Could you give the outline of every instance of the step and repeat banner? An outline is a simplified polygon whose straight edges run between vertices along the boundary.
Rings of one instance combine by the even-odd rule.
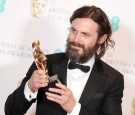
[[[4,106],[6,98],[11,93],[17,88],[21,81],[25,76],[25,74],[33,61],[32,50],[32,42],[36,40],[40,40],[41,44],[41,48],[44,52],[46,54],[61,52],[64,52],[65,48],[65,44],[68,34],[67,28],[70,27],[69,19],[74,10],[81,6],[86,5],[95,5],[102,8],[107,14],[110,20],[112,27],[113,31],[113,35],[112,37],[116,44],[114,49],[109,49],[103,58],[103,60],[115,68],[119,71],[124,75],[125,85],[122,107],[123,111],[123,115],[135,115],[135,90],[134,92],[135,86],[135,52],[134,54],[135,46],[134,48],[135,40],[135,6],[134,8],[135,1],[133,0],[87,0],[0,0],[0,115],[4,115]],[[35,115],[35,104],[34,103],[26,115]]]

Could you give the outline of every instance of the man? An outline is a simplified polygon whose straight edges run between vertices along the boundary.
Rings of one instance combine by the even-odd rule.
[[[58,74],[58,78],[61,83],[56,83],[54,87],[49,86],[49,90],[43,90],[50,84],[44,70],[37,70],[36,64],[34,62],[28,71],[20,86],[8,97],[5,106],[5,115],[21,115],[25,114],[33,102],[37,101],[36,115],[94,115],[122,115],[121,105],[122,101],[124,85],[123,75],[111,67],[100,59],[105,53],[105,52],[109,46],[113,47],[115,42],[110,39],[112,33],[109,21],[105,13],[99,8],[95,6],[83,6],[74,12],[70,19],[71,25],[69,29],[69,35],[67,41],[66,49],[66,53],[63,53],[47,55],[47,65],[49,77]],[[77,66],[74,64],[79,64]]]

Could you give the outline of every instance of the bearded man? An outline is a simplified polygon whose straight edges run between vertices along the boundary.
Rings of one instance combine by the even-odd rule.
[[[110,24],[107,15],[99,7],[93,6],[84,6],[77,9],[73,14],[70,19],[71,26],[69,29],[69,34],[67,40],[65,53],[51,54],[47,56],[47,61],[48,75],[51,76],[58,75],[58,82],[50,82],[44,70],[38,70],[35,62],[32,64],[21,84],[7,99],[5,105],[5,115],[21,115],[25,114],[31,105],[37,100],[36,115],[122,115],[122,111],[121,106],[123,94],[124,84],[123,75],[119,72],[101,60],[101,58],[105,53],[108,48],[114,46],[114,41],[111,40],[111,36],[112,32]]]

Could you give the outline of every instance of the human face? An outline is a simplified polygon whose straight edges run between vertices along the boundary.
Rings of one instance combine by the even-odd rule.
[[[69,36],[67,40],[67,45],[66,52],[71,60],[72,60],[79,63],[84,63],[88,61],[93,55],[97,49],[98,45],[97,42],[98,38],[98,34],[97,32],[98,28],[98,24],[89,18],[76,18],[76,19],[72,21],[70,31]]]

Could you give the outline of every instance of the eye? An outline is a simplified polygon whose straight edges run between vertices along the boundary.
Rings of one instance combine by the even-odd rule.
[[[90,36],[90,34],[86,33],[82,33],[84,38],[89,38]]]
[[[73,28],[71,28],[73,27],[69,28],[69,32],[73,34],[76,34],[77,31]]]

